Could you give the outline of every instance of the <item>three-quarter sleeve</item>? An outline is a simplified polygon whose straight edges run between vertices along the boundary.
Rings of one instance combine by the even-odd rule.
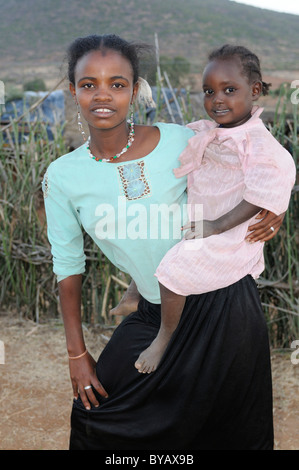
[[[68,196],[63,190],[63,185],[59,179],[59,175],[55,175],[55,170],[52,163],[48,168],[44,176],[42,184],[47,222],[47,231],[48,237],[51,247],[51,251],[53,259],[53,270],[57,277],[58,282],[71,275],[82,274],[85,270],[85,259],[83,234],[79,217],[77,212]]]
[[[294,160],[288,151],[282,147],[274,137],[269,133],[268,138],[266,142],[257,135],[253,136],[250,140],[247,158],[244,161],[244,180],[245,184],[244,199],[253,204],[268,210],[278,215],[286,211],[288,207],[292,189],[294,185],[296,176],[296,170]]]

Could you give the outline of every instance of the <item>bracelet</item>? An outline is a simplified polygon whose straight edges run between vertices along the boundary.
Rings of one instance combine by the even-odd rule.
[[[82,357],[87,354],[88,350],[86,349],[83,353],[77,356],[69,356],[70,361],[71,360],[78,359]]]

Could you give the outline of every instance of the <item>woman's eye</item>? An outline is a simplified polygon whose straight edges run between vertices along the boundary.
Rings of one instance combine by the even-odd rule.
[[[115,88],[119,89],[124,87],[124,85],[120,83],[115,83],[111,86],[114,88]]]
[[[85,84],[81,87],[88,89],[89,89],[94,86],[92,83],[87,83]]]

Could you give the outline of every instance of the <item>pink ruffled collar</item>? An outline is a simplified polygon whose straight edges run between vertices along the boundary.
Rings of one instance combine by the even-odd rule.
[[[258,119],[262,122],[259,117],[264,109],[254,105],[251,112],[252,116],[245,124],[231,128],[219,127],[217,123],[213,121],[203,120],[188,124],[187,127],[192,129],[197,133],[189,139],[187,146],[180,156],[179,161],[180,159],[181,167],[174,169],[174,173],[177,178],[185,175],[196,169],[200,166],[204,152],[207,146],[211,142],[217,137],[224,137],[228,135],[233,138],[234,135],[252,127],[256,126]]]

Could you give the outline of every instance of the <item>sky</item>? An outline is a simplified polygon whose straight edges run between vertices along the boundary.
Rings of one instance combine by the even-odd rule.
[[[273,10],[286,13],[290,13],[294,14],[299,15],[299,0],[258,0],[233,0],[239,2],[237,3],[242,3],[261,8]],[[299,22],[298,25],[299,27]]]

